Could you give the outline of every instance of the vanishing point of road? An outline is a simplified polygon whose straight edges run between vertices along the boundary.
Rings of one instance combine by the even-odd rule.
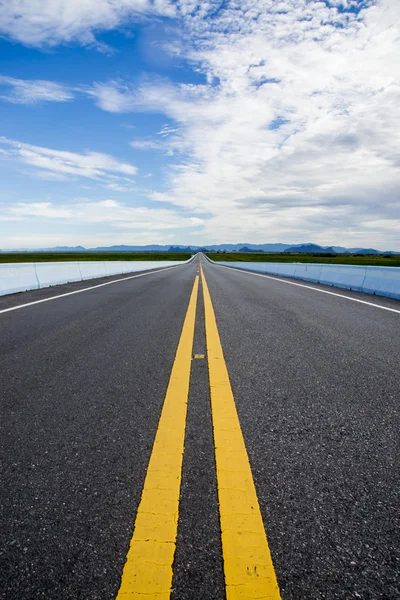
[[[254,274],[214,265],[198,254],[191,263],[128,277],[70,284],[0,298],[0,599],[5,600],[134,600],[138,599],[211,600],[267,599],[272,600],[400,600],[400,302],[327,287]]]

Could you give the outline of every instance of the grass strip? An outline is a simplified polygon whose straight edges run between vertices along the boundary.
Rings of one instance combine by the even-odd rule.
[[[292,263],[310,263],[351,265],[372,266],[381,266],[400,267],[400,255],[381,254],[379,255],[365,255],[343,254],[334,255],[318,254],[307,254],[303,253],[299,254],[285,253],[224,253],[206,253],[211,260],[218,262],[269,262]]]
[[[183,261],[187,260],[191,257],[191,253],[149,252],[145,253],[135,252],[6,252],[0,253],[0,263],[51,262],[92,261]]]

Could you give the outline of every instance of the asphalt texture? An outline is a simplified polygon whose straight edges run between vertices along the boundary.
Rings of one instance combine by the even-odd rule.
[[[400,315],[296,286],[234,270],[206,264],[204,269],[213,302],[232,387],[249,456],[268,539],[283,599],[370,600],[395,600],[400,598],[400,408]],[[353,297],[400,309],[399,302],[352,293]]]
[[[1,458],[0,597],[7,600],[65,599],[102,600],[114,598],[117,592],[156,430],[197,267],[191,264],[127,281],[0,315],[0,387],[1,393],[0,454]]]
[[[400,599],[400,487],[399,398],[400,314],[208,263],[202,259],[254,478],[264,522],[283,600]],[[0,448],[1,472],[0,503],[0,598],[6,600],[111,600],[116,596],[158,422],[199,259],[193,263],[0,315]],[[193,360],[185,443],[177,547],[174,565],[172,600],[201,599],[224,600],[224,592],[202,302],[199,296],[193,352],[206,358]],[[0,298],[0,309],[80,288],[78,283]],[[400,310],[400,302],[326,287],[326,289]]]
[[[225,600],[225,591],[218,507],[217,488],[209,387],[205,330],[204,302],[200,283],[193,351],[193,355],[204,356],[204,358],[193,358],[192,365],[182,475],[177,543],[173,572],[174,573],[171,600],[203,600],[208,597],[217,600]]]

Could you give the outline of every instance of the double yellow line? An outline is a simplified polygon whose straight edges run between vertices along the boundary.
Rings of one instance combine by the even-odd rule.
[[[281,600],[258,502],[246,449],[236,409],[207,283],[201,268],[204,303],[209,374],[222,546],[227,600],[256,599]],[[117,596],[117,600],[169,599],[173,573],[173,564],[177,534],[180,490],[188,396],[199,281],[196,276],[187,311],[148,468],[134,529],[122,576],[121,585]]]

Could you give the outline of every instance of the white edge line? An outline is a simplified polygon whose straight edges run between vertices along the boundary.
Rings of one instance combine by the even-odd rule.
[[[270,279],[291,285],[313,290],[317,292],[335,296],[341,298],[371,306],[395,313],[400,314],[400,310],[394,309],[370,302],[350,297],[344,295],[329,291],[316,288],[308,285],[302,284],[295,282],[289,281],[261,273],[257,273],[238,268],[221,265],[216,262],[210,263],[223,268],[226,268],[236,272],[243,273],[250,275],[258,276]]]
[[[131,276],[126,277],[81,289],[66,293],[31,302],[0,310],[0,314],[1,314],[16,310],[30,306],[46,302],[65,297],[84,292],[94,289],[120,282],[129,280],[131,279],[162,272],[182,266],[182,264],[178,265],[174,265],[169,267],[164,267],[160,269],[146,272]],[[188,262],[183,264],[189,264]]]

